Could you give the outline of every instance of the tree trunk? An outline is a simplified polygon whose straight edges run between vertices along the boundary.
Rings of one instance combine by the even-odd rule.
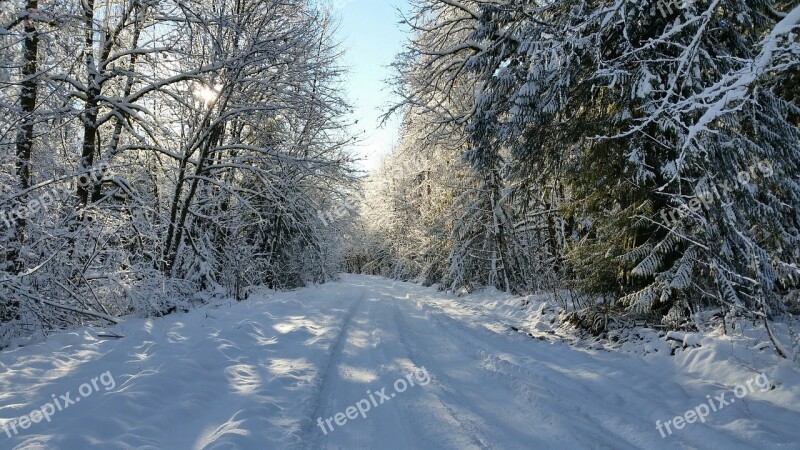
[[[99,112],[99,101],[100,89],[96,62],[94,56],[94,0],[86,0],[84,7],[84,24],[86,28],[84,32],[84,49],[87,74],[87,96],[84,110],[81,116],[84,127],[84,136],[79,171],[84,174],[93,168],[97,144],[97,120]],[[78,182],[77,193],[81,206],[86,206],[89,202],[90,184]],[[87,176],[84,180],[91,178]]]
[[[32,15],[38,8],[38,0],[28,0],[26,6],[28,14],[24,24],[25,39],[23,52],[24,56],[24,62],[22,68],[20,103],[22,114],[21,126],[18,131],[16,143],[16,174],[19,180],[20,189],[24,191],[31,188],[31,161],[34,136],[34,115],[37,103],[37,84],[39,36]],[[25,240],[27,224],[25,217],[16,217],[16,236],[18,240],[18,244],[10,248],[6,255],[7,260],[12,261],[12,273],[19,273],[23,266],[19,260],[19,252]]]

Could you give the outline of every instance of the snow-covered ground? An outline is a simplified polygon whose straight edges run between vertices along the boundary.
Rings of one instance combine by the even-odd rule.
[[[272,449],[295,448],[388,449],[553,448],[594,449],[675,448],[800,448],[800,375],[789,363],[777,364],[757,349],[736,354],[734,340],[685,337],[688,348],[671,357],[665,340],[653,341],[647,355],[576,347],[554,339],[540,340],[510,329],[530,326],[534,335],[543,320],[531,324],[531,316],[546,317],[547,304],[519,308],[519,299],[479,296],[458,299],[429,288],[372,277],[346,276],[341,282],[284,293],[259,295],[243,303],[221,301],[194,311],[154,320],[128,319],[110,331],[125,338],[98,337],[110,330],[88,329],[53,336],[45,342],[0,354],[0,428],[0,448],[32,449]]]

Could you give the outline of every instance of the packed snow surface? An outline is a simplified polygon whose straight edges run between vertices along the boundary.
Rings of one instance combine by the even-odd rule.
[[[477,449],[800,448],[800,408],[797,371],[788,364],[761,368],[756,361],[720,359],[715,347],[702,339],[676,357],[658,351],[646,356],[629,352],[584,349],[552,340],[535,339],[508,326],[514,306],[488,307],[489,299],[463,299],[412,284],[365,276],[344,276],[343,281],[284,293],[264,293],[244,302],[220,301],[190,312],[152,320],[129,318],[110,330],[87,328],[51,336],[46,342],[0,353],[0,442],[1,449],[294,449]],[[539,314],[545,307],[531,306]]]

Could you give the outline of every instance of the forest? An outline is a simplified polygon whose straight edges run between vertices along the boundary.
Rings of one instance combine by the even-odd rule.
[[[203,299],[197,292],[244,297],[249,286],[260,285],[285,289],[333,277],[339,265],[336,241],[321,225],[315,211],[357,181],[352,162],[345,149],[350,140],[345,115],[349,107],[336,88],[341,73],[330,15],[303,0],[214,2],[133,0],[33,1],[2,3],[0,105],[2,109],[0,174],[2,221],[0,225],[0,346],[12,334],[59,328],[87,320],[111,321],[126,314],[162,315]]]
[[[800,11],[798,0],[0,0],[0,449],[211,449],[550,450],[800,449]]]
[[[641,323],[673,329],[694,329],[709,318],[747,317],[765,324],[779,355],[788,359],[797,354],[797,333],[785,345],[773,336],[772,321],[793,323],[800,310],[798,283],[800,179],[800,46],[797,33],[800,10],[793,2],[768,1],[654,2],[621,0],[597,2],[469,1],[413,1],[413,14],[403,20],[414,31],[405,51],[396,59],[394,85],[400,101],[386,113],[403,115],[402,140],[371,181],[363,214],[351,225],[369,238],[348,241],[344,258],[347,270],[417,281],[456,292],[469,292],[488,286],[512,293],[550,292],[573,311],[572,322],[596,334]]]
[[[549,293],[571,311],[573,323],[596,334],[641,323],[691,331],[705,318],[747,318],[764,324],[780,357],[798,355],[800,338],[792,331],[788,342],[774,335],[772,323],[792,323],[800,312],[800,212],[800,7],[788,0],[644,1],[415,0],[401,19],[410,37],[393,65],[392,97],[383,114],[402,119],[400,142],[375,173],[361,172],[349,148],[358,140],[341,84],[346,75],[334,11],[310,0],[12,0],[0,6],[0,349],[16,338],[88,323],[112,324],[128,314],[157,318],[221,296],[244,300],[257,287],[284,290],[336,280],[341,272],[379,275],[464,294],[489,287],[513,294]]]

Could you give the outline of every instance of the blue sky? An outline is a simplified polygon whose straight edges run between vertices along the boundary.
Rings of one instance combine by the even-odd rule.
[[[365,170],[371,170],[377,167],[381,156],[390,152],[397,138],[399,118],[395,118],[389,126],[379,129],[379,117],[390,98],[390,87],[383,82],[391,73],[391,69],[387,67],[393,60],[396,54],[402,50],[407,35],[399,23],[398,7],[407,12],[409,6],[406,0],[331,0],[341,21],[339,36],[346,50],[344,62],[350,69],[346,84],[348,97],[355,109],[355,118],[359,120],[355,130],[363,132],[364,142],[353,150],[355,154],[365,159],[361,165]]]

